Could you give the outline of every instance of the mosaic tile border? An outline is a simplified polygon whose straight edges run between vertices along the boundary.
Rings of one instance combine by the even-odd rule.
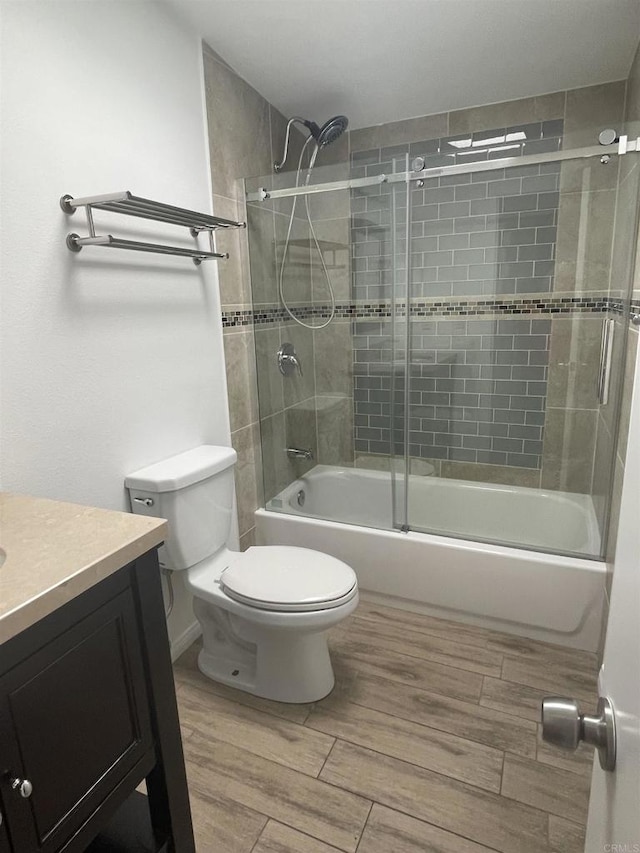
[[[572,297],[529,299],[525,298],[482,300],[412,301],[410,308],[410,317],[443,316],[480,316],[490,314],[510,315],[596,313],[608,312],[621,315],[623,311],[623,301],[606,296],[589,295]],[[246,309],[222,312],[222,324],[224,329],[269,325],[290,321],[289,316],[284,308],[275,308]],[[393,316],[391,302],[381,302],[357,302],[336,304],[336,315],[338,319],[367,319]],[[327,319],[330,315],[330,305],[300,306],[292,309],[295,316],[302,320]],[[396,316],[405,316],[406,306],[403,301],[395,304]],[[640,303],[632,302],[629,313],[640,313]]]

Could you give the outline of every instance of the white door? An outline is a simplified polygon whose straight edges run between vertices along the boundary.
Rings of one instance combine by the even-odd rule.
[[[585,853],[640,853],[640,386],[637,380],[633,397],[627,460],[604,659],[600,680],[600,694],[609,698],[614,708],[617,737],[617,758],[614,772],[606,772],[601,769],[598,760],[594,761]],[[640,369],[640,358],[636,368]]]

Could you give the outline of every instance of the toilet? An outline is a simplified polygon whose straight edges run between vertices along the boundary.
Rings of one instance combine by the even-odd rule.
[[[167,518],[170,532],[159,554],[161,567],[174,571],[184,571],[185,585],[194,597],[194,611],[203,632],[203,646],[198,658],[199,670],[209,678],[265,698],[290,703],[304,703],[319,700],[331,692],[335,681],[328,648],[327,632],[355,610],[359,601],[356,575],[349,566],[336,558],[310,549],[285,546],[252,547],[240,554],[226,548],[232,521],[236,453],[231,447],[200,446],[130,474],[125,480],[134,513]]]

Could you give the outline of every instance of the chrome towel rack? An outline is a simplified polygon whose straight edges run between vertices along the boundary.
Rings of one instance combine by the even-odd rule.
[[[85,208],[89,236],[82,237],[74,233],[68,234],[66,240],[67,247],[74,252],[79,252],[85,246],[100,246],[171,255],[189,257],[198,265],[204,260],[215,259],[228,259],[228,253],[216,252],[214,232],[220,229],[245,228],[247,223],[227,219],[182,208],[136,196],[129,191],[117,193],[75,198],[68,194],[61,196],[60,205],[65,214],[72,215],[80,206]],[[199,249],[128,240],[108,235],[96,235],[92,209],[97,209],[187,227],[194,238],[201,232],[208,232],[210,251]]]

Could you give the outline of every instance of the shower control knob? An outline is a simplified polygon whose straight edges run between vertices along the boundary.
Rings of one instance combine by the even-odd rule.
[[[291,376],[296,370],[301,377],[303,374],[302,364],[300,359],[291,343],[287,342],[281,344],[277,352],[277,361],[280,372],[284,376]]]
[[[614,770],[616,762],[616,742],[615,717],[612,704],[607,698],[599,698],[597,708],[597,716],[581,714],[576,700],[563,697],[544,697],[542,704],[541,714],[542,722],[542,736],[545,741],[565,749],[575,750],[582,741],[597,748],[602,769],[609,771]]]
[[[11,780],[11,786],[13,790],[17,790],[22,798],[28,799],[31,796],[33,789],[32,783],[27,779],[23,779],[15,778]]]

